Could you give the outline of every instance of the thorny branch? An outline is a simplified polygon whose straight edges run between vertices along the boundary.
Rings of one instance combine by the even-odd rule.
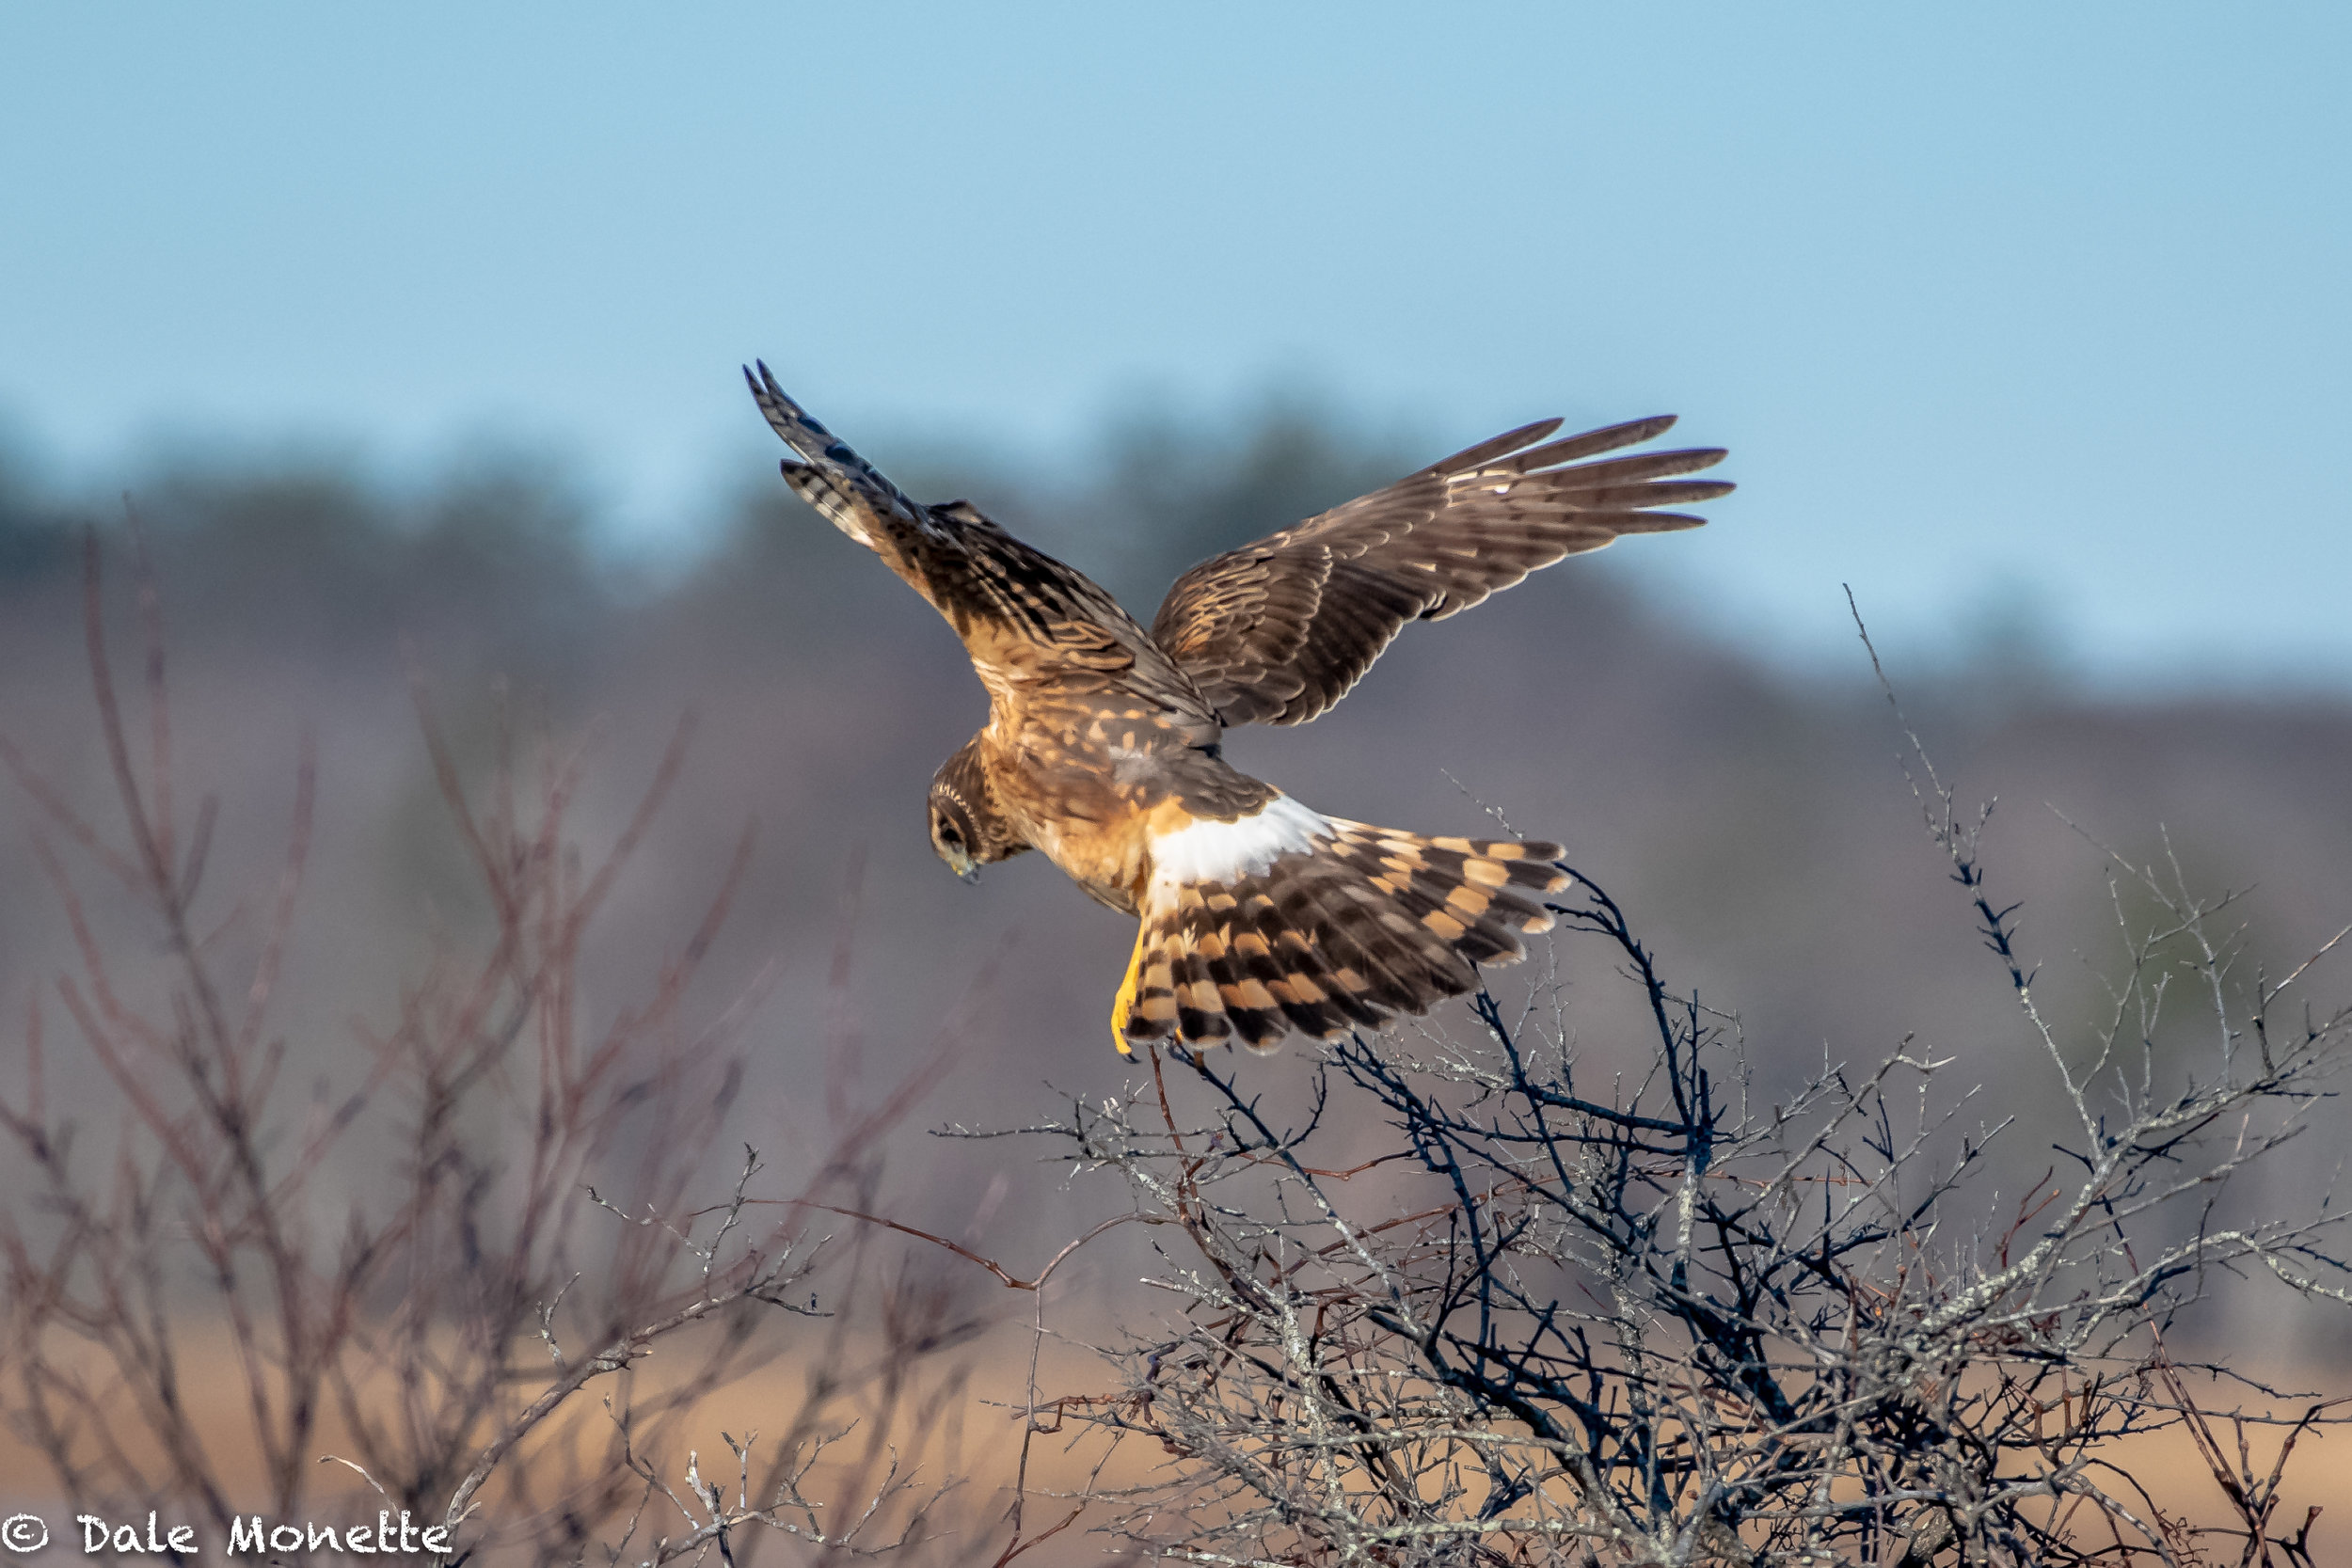
[[[1139,1551],[1198,1563],[2068,1564],[2310,1563],[2314,1513],[2291,1530],[2278,1515],[2282,1473],[2299,1440],[2345,1419],[2343,1405],[2171,1358],[2163,1335],[2221,1273],[2264,1275],[2308,1298],[2352,1301],[2333,1209],[2223,1218],[2227,1184],[2294,1138],[2341,1060],[2352,1012],[2290,1013],[2285,1004],[2310,965],[2248,991],[2230,981],[2233,942],[2174,866],[2122,867],[2162,913],[2145,929],[2124,921],[2125,957],[2102,1014],[2079,1028],[2050,1017],[1979,849],[1984,814],[1964,815],[1897,709],[1926,824],[2053,1080],[2071,1138],[2024,1197],[1984,1193],[2009,1125],[1967,1126],[1950,1059],[1906,1040],[1859,1070],[1829,1062],[1778,1104],[1758,1104],[1737,1022],[1674,990],[1621,904],[1581,871],[1556,910],[1569,953],[1600,956],[1631,990],[1646,1068],[1628,1080],[1593,1072],[1565,1010],[1516,1020],[1482,992],[1470,1043],[1432,1028],[1327,1045],[1303,1122],[1272,1112],[1241,1074],[1208,1058],[1154,1060],[1149,1083],[1033,1129],[1078,1169],[1112,1172],[1160,1247],[1151,1281],[1181,1305],[1160,1328],[1109,1351],[1122,1376],[1112,1391],[1031,1401],[1032,1429],[1089,1431],[1110,1449],[1144,1438],[1165,1455],[1153,1479],[1090,1492],[1103,1528]],[[2205,1454],[2234,1528],[2192,1529],[2117,1467],[2135,1437],[2185,1430]],[[2176,1083],[2158,1062],[2157,1027],[2185,1008],[2203,1015],[2211,1056]],[[1343,1183],[1317,1151],[1381,1126],[1382,1184]],[[2239,1391],[2226,1415],[2190,1398],[2192,1376]],[[2266,1424],[2280,1442],[2266,1473],[2247,1444]]]
[[[783,1352],[778,1328],[823,1320],[822,1367],[755,1468],[747,1439],[732,1504],[705,1501],[694,1529],[658,1531],[647,1562],[732,1548],[729,1532],[758,1527],[830,1554],[915,1539],[945,1493],[882,1450],[818,1463],[858,1416],[887,1444],[897,1399],[958,1337],[934,1307],[869,1288],[860,1256],[806,1230],[807,1205],[872,1206],[878,1137],[914,1104],[912,1085],[854,1117],[797,1194],[753,1196],[762,1164],[750,1149],[714,1212],[685,1201],[710,1171],[720,1117],[741,1078],[741,1029],[773,966],[716,1009],[692,1001],[705,958],[751,862],[747,832],[701,916],[631,1004],[589,1001],[595,925],[683,767],[691,726],[681,725],[615,841],[586,863],[571,819],[588,759],[540,739],[535,781],[502,705],[486,765],[452,740],[418,681],[425,751],[487,916],[437,932],[388,1025],[355,1024],[349,1046],[280,1021],[282,983],[303,949],[300,910],[320,783],[315,748],[301,740],[282,862],[250,900],[205,891],[219,801],[188,799],[176,767],[160,595],[141,546],[133,555],[141,684],[126,693],[108,645],[101,551],[93,535],[84,556],[86,647],[104,791],[57,783],[18,740],[0,735],[0,763],[33,808],[36,853],[75,960],[24,1008],[22,1091],[0,1096],[18,1194],[0,1212],[6,1310],[0,1411],[66,1499],[114,1517],[200,1508],[217,1531],[241,1513],[299,1518],[327,1479],[356,1472],[385,1504],[450,1524],[458,1553],[566,1563],[635,1550],[643,1496],[699,1401]],[[98,1070],[53,1075],[57,1013]],[[815,1307],[818,1287],[832,1300],[875,1305],[882,1334]],[[619,1226],[591,1178],[633,1194]],[[307,1101],[284,1086],[289,1064],[319,1086]],[[576,1406],[596,1388],[609,1433]],[[660,1379],[636,1370],[660,1347]]]

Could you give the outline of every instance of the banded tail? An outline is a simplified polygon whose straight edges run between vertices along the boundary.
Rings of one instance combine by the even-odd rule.
[[[1524,957],[1523,935],[1547,931],[1555,923],[1539,895],[1565,890],[1570,877],[1550,863],[1563,850],[1549,842],[1427,837],[1321,816],[1282,796],[1253,816],[1224,824],[1201,819],[1153,839],[1153,867],[1134,957],[1113,1011],[1113,1037],[1123,1053],[1135,1043],[1174,1039],[1190,1046],[1237,1042],[1256,1052],[1271,1051],[1294,1029],[1323,1039],[1398,1015],[1416,1015],[1477,987],[1473,964],[1506,964]]]

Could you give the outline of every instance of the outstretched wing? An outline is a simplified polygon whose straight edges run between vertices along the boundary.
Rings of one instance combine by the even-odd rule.
[[[1192,721],[1214,724],[1191,683],[1106,592],[1073,568],[1027,546],[961,500],[928,507],[914,501],[786,394],[763,361],[744,372],[752,393],[773,429],[796,455],[780,465],[788,486],[844,533],[870,549],[937,609],[957,631],[993,700],[1020,686],[1032,688],[1074,678],[1081,686],[1099,687],[1109,681]]]
[[[1722,461],[1723,449],[1676,450],[1581,463],[1578,461],[1661,436],[1676,420],[1661,415],[1542,444],[1562,425],[1558,419],[1533,423],[1463,451],[1383,489],[1193,568],[1175,582],[1155,619],[1151,635],[1194,680],[1224,723],[1302,723],[1327,711],[1349,690],[1408,621],[1449,617],[1565,556],[1604,546],[1622,534],[1696,528],[1704,518],[1656,508],[1714,499],[1734,488],[1727,483],[1678,479]]]
[[[767,420],[799,460],[784,459],[780,467],[788,487],[841,531],[868,548],[946,615],[948,608],[939,596],[935,572],[943,554],[961,554],[954,541],[929,514],[785,393],[763,360],[744,369],[746,383]]]

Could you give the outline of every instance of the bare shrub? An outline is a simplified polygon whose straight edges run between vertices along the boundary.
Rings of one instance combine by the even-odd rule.
[[[1032,1400],[1030,1438],[1099,1439],[1096,1477],[1157,1457],[1150,1481],[1083,1489],[1102,1530],[1139,1552],[1200,1563],[1871,1563],[2311,1562],[2312,1520],[2278,1518],[2283,1472],[2299,1437],[2343,1420],[2338,1402],[2284,1392],[2226,1365],[2173,1360],[2166,1331],[2222,1275],[2261,1276],[2307,1298],[2351,1300],[2335,1212],[2243,1213],[2229,1187],[2296,1135],[2341,1059],[2352,1011],[2297,1008],[2308,964],[2280,980],[2237,975],[2223,899],[2197,896],[2173,867],[2112,866],[2152,918],[2118,912],[2127,952],[2103,1017],[2077,1031],[2045,1015],[2017,942],[2016,911],[1988,892],[1977,818],[1963,816],[1912,741],[1926,821],[2043,1060],[2066,1133],[2056,1167],[2006,1149],[2005,1126],[1964,1123],[1952,1061],[1908,1038],[1859,1071],[1830,1063],[1776,1103],[1761,1101],[1734,1021],[1674,991],[1619,903],[1580,873],[1559,940],[1630,985],[1647,1037],[1631,1075],[1589,1070],[1574,1030],[1592,999],[1516,1018],[1481,993],[1475,1039],[1431,1027],[1325,1046],[1304,1125],[1279,1125],[1241,1074],[1208,1058],[1153,1061],[1151,1081],[1036,1129],[1080,1169],[1112,1172],[1161,1246],[1151,1280],[1182,1308],[1109,1352],[1120,1376],[1111,1391]],[[2217,1527],[2135,1478],[2136,1438],[2185,1429],[2213,1470]],[[2176,1015],[2203,1031],[2194,1069],[2167,1069]],[[2198,1405],[2190,1380],[2225,1388],[2226,1416]],[[1387,1130],[1366,1158],[1362,1129]]]
[[[1475,1037],[1408,1032],[1334,1043],[1313,1057],[1315,1107],[1293,1127],[1220,1063],[1154,1059],[1150,1082],[1035,1129],[1081,1170],[1113,1172],[1128,1204],[1025,1276],[879,1213],[877,1147],[928,1072],[853,1117],[789,1191],[720,1134],[752,993],[705,1004],[698,975],[751,853],[741,841],[701,918],[630,1006],[596,1000],[591,934],[684,763],[683,726],[629,819],[600,856],[575,846],[584,755],[504,738],[470,778],[420,695],[424,742],[486,916],[446,934],[382,1027],[358,1026],[342,1056],[274,1026],[310,853],[316,768],[304,755],[282,867],[245,899],[207,891],[216,802],[182,798],[154,584],[141,573],[144,720],[115,688],[94,546],[85,578],[94,708],[119,829],[2,736],[0,758],[46,825],[35,847],[79,958],[24,1008],[22,1081],[0,1104],[24,1174],[0,1216],[7,1289],[0,1410],[70,1502],[115,1518],[158,1509],[290,1520],[360,1496],[451,1527],[450,1553],[562,1562],[906,1550],[1009,1563],[1090,1515],[1120,1548],[1204,1563],[2312,1563],[2314,1516],[2281,1517],[2287,1465],[2339,1407],[2170,1349],[2183,1310],[2231,1274],[2340,1303],[2347,1291],[2330,1209],[2249,1214],[2231,1185],[2294,1138],[2336,1067],[2352,1013],[2295,1009],[2311,972],[2242,978],[2225,898],[2200,897],[2176,866],[2111,862],[2126,956],[2101,1020],[2080,1028],[2044,1014],[2009,909],[1988,892],[1979,832],[1913,744],[1926,820],[2045,1066],[2067,1164],[2001,1157],[2013,1129],[1971,1124],[1948,1058],[1914,1042],[1767,1098],[1732,1020],[1674,991],[1620,905],[1587,878],[1561,905],[1564,952],[1620,976],[1644,1028],[1636,1051],[1573,1032],[1609,1014],[1582,993],[1548,1017],[1477,999]],[[942,1515],[944,1488],[915,1465],[965,1398],[956,1350],[978,1326],[953,1291],[880,1270],[866,1238],[895,1230],[960,1254],[1032,1297],[1078,1248],[1132,1224],[1163,1242],[1151,1281],[1182,1309],[1110,1352],[1120,1377],[1104,1391],[1022,1402],[1020,1480],[1002,1516]],[[782,1356],[804,1375],[764,1431],[695,1448],[688,1425],[713,1391]],[[2194,1444],[2234,1526],[2201,1525],[2136,1473],[2134,1440],[2170,1432]],[[1031,1453],[1054,1435],[1084,1445],[1090,1480],[1031,1510],[1048,1481]],[[342,1082],[305,1101],[287,1072],[349,1058]],[[239,1408],[223,1411],[199,1369],[226,1359]],[[66,1049],[99,1085],[51,1094]],[[836,1248],[807,1217],[872,1221]]]
[[[860,1246],[830,1247],[791,1196],[756,1191],[764,1162],[720,1132],[741,1071],[740,1033],[762,983],[719,1006],[691,1003],[698,973],[752,854],[747,831],[694,929],[681,933],[649,991],[626,1006],[594,1005],[584,983],[595,923],[682,767],[690,726],[682,724],[626,826],[600,856],[583,856],[569,825],[586,758],[547,746],[532,781],[512,734],[469,786],[420,688],[418,707],[435,772],[488,914],[477,932],[446,931],[386,1025],[355,1024],[353,1048],[278,1036],[274,1021],[311,844],[317,770],[306,740],[281,868],[258,896],[210,895],[205,876],[219,801],[189,801],[175,770],[160,604],[141,559],[142,722],[118,689],[103,627],[99,546],[89,541],[85,579],[88,671],[119,827],[50,780],[18,742],[0,736],[0,760],[39,810],[38,857],[80,960],[24,1007],[21,1083],[0,1104],[24,1174],[0,1213],[7,1313],[0,1409],[69,1504],[111,1518],[200,1516],[224,1537],[237,1518],[316,1519],[320,1503],[401,1510],[449,1530],[447,1555],[660,1562],[764,1531],[824,1551],[879,1549],[921,1539],[939,1496],[893,1449],[912,1401],[961,1386],[951,1351],[974,1327],[945,1299],[877,1279]],[[806,1360],[802,1396],[723,1457],[679,1451],[686,1418],[713,1388],[782,1354]],[[880,1135],[914,1104],[914,1083],[846,1119],[797,1197],[871,1204]],[[77,1080],[101,1073],[96,1132],[52,1101],[58,1059]],[[343,1082],[307,1100],[287,1084],[352,1061]],[[225,1410],[203,1371],[230,1359],[237,1408]]]

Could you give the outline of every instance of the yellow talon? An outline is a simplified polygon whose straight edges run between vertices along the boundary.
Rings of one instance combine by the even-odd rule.
[[[1132,1055],[1132,1049],[1125,1033],[1125,1025],[1136,997],[1146,947],[1144,926],[1139,922],[1137,940],[1124,977],[1115,998],[1111,1022],[1116,1049],[1123,1055]]]

